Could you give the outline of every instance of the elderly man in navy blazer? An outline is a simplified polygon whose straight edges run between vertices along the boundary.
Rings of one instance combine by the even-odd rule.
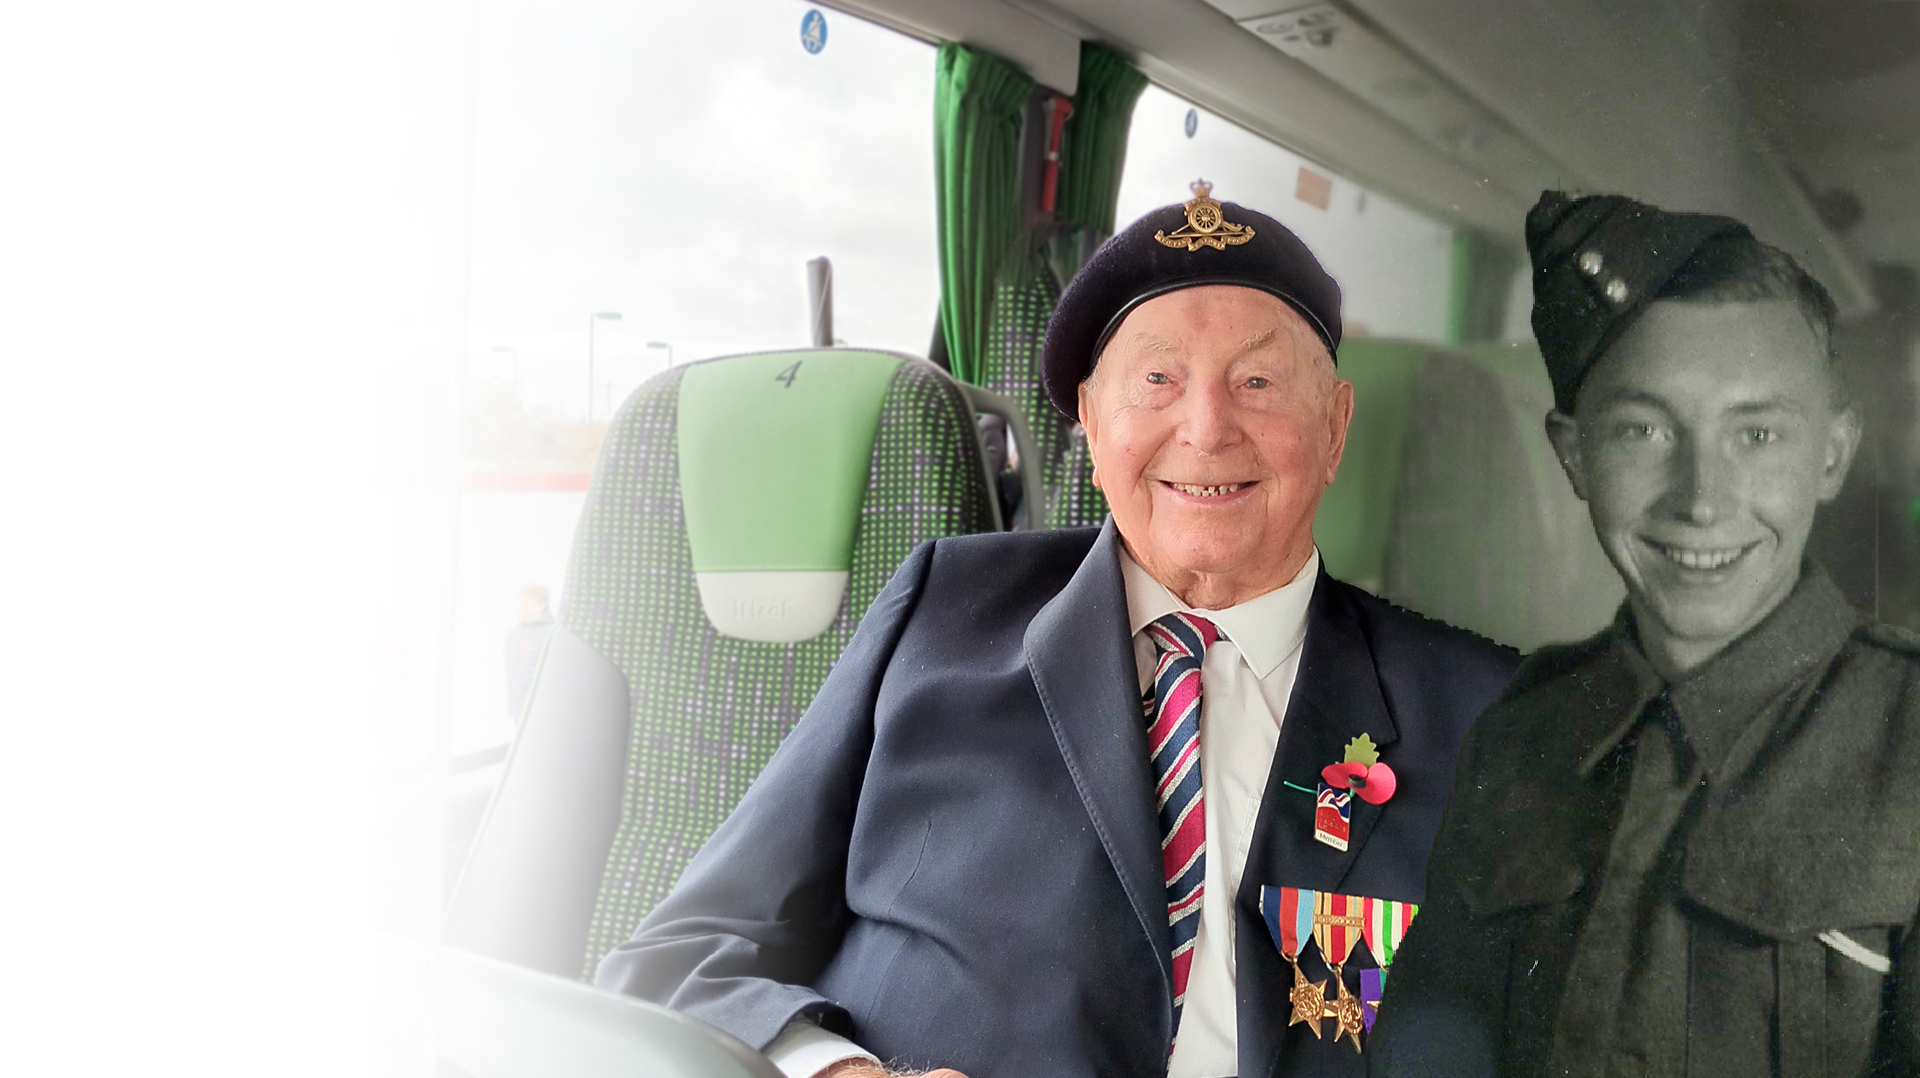
[[[1107,243],[1066,288],[1044,344],[1043,375],[1052,401],[1080,419],[1112,517],[1103,528],[945,538],[917,549],[878,598],[802,721],[670,894],[598,970],[599,985],[670,1005],[763,1049],[787,1075],[852,1078],[930,1068],[971,1078],[1072,1078],[1360,1075],[1383,968],[1424,894],[1426,864],[1466,729],[1506,683],[1518,657],[1493,643],[1396,608],[1325,574],[1311,532],[1319,497],[1335,475],[1353,406],[1351,386],[1336,376],[1340,290],[1298,238],[1270,217],[1212,197],[1197,183],[1193,200],[1152,212]]]

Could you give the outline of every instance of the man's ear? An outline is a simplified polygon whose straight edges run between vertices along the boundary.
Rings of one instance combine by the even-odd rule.
[[[1339,464],[1343,457],[1345,441],[1349,432],[1354,408],[1353,384],[1344,380],[1335,380],[1329,410],[1331,451],[1323,482],[1329,486],[1335,481]]]
[[[1096,451],[1098,420],[1093,405],[1091,387],[1094,380],[1090,377],[1078,384],[1077,391],[1079,420],[1085,434],[1090,466],[1089,482],[1097,489],[1101,488],[1099,473],[1097,464],[1098,456]]]
[[[1545,429],[1548,438],[1576,496],[1583,501],[1588,500],[1587,483],[1584,462],[1581,455],[1578,426],[1575,418],[1556,409],[1545,415]]]
[[[1854,405],[1848,404],[1833,417],[1826,433],[1824,458],[1819,483],[1818,499],[1822,504],[1831,501],[1841,490],[1856,454],[1862,437],[1862,424],[1858,410]]]

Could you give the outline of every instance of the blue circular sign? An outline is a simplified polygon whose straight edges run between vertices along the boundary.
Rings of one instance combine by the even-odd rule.
[[[1194,137],[1197,131],[1198,117],[1197,109],[1189,108],[1184,120],[1184,133],[1190,139]]]
[[[826,20],[823,14],[817,9],[810,9],[803,17],[801,25],[801,42],[805,50],[810,54],[818,54],[825,48],[828,35]]]

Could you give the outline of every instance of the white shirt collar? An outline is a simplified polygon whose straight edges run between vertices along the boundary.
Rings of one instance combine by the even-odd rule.
[[[1304,642],[1307,610],[1321,562],[1316,548],[1290,583],[1224,610],[1215,611],[1192,608],[1183,603],[1133,559],[1122,542],[1118,547],[1132,634],[1138,635],[1148,624],[1171,612],[1195,613],[1213,622],[1235,646],[1257,678],[1264,678]]]

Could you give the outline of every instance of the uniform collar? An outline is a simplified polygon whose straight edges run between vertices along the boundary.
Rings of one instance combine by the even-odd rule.
[[[1671,683],[1664,682],[1639,648],[1629,612],[1624,603],[1608,633],[1611,645],[1601,677],[1614,683],[1608,697],[1621,707],[1584,757],[1579,770],[1586,776],[1633,730],[1646,703],[1665,691],[1685,730],[1688,741],[1710,777],[1722,776],[1739,766],[1752,739],[1742,737],[1781,699],[1827,662],[1863,620],[1822,568],[1808,559],[1791,594],[1758,625],[1701,666]]]
[[[1123,544],[1117,544],[1129,615],[1129,632],[1136,635],[1158,618],[1174,612],[1193,613],[1211,620],[1236,647],[1256,678],[1265,678],[1303,643],[1306,631],[1307,611],[1321,564],[1317,547],[1290,583],[1224,610],[1203,610],[1185,605],[1132,558]]]

